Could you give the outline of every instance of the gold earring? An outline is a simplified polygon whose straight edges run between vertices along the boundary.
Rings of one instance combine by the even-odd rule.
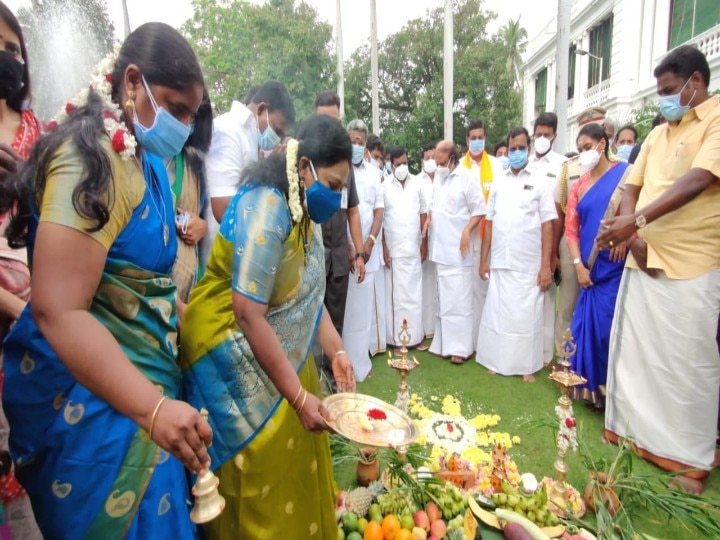
[[[126,110],[135,108],[134,107],[134,101],[135,95],[134,91],[130,90],[128,92],[128,98],[126,102],[125,103],[125,108]]]

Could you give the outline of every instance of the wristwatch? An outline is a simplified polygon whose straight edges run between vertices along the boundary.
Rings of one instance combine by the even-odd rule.
[[[582,262],[581,258],[576,258],[572,261],[575,266],[581,263]]]
[[[643,228],[647,225],[647,221],[645,217],[642,213],[639,213],[635,215],[635,225],[637,229]]]
[[[361,252],[357,252],[355,256],[355,259],[362,258],[364,259],[365,258],[365,254]]]

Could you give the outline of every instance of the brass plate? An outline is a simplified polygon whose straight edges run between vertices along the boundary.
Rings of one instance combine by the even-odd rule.
[[[420,433],[418,428],[408,415],[394,406],[372,396],[354,393],[339,393],[327,397],[323,402],[332,417],[326,421],[330,427],[344,437],[361,445],[382,448],[396,448],[408,445],[417,439]],[[383,420],[372,420],[368,415],[368,410],[377,409],[383,411],[387,417]]]
[[[484,509],[477,504],[472,495],[471,494],[468,498],[469,507],[474,515],[487,525],[496,529],[504,530],[495,514]],[[563,535],[565,528],[563,525],[558,525],[554,527],[540,527],[543,533],[550,538],[557,538]]]

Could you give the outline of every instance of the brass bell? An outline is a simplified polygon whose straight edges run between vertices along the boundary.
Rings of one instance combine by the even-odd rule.
[[[217,488],[219,484],[218,478],[208,469],[199,474],[191,493],[195,496],[195,503],[190,513],[190,517],[193,522],[199,524],[206,523],[214,519],[221,514],[225,507],[225,499],[219,493]]]
[[[208,469],[201,471],[191,491],[195,498],[195,502],[190,514],[190,518],[194,523],[201,524],[209,522],[219,516],[225,508],[225,499],[218,492],[219,479]],[[201,414],[206,421],[208,417],[208,412],[204,407],[201,411]]]

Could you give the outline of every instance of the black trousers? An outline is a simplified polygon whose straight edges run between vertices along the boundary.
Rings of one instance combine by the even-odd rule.
[[[326,308],[335,328],[340,336],[342,336],[346,301],[349,278],[349,274],[335,275],[331,272],[326,278],[326,288],[324,302]],[[329,390],[336,393],[337,389],[332,370],[331,359],[324,354],[317,340],[313,349],[318,369],[319,375],[329,382],[330,386]]]

